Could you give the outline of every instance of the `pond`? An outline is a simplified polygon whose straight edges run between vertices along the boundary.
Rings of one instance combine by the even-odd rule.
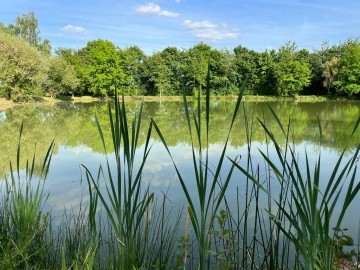
[[[80,165],[84,164],[95,173],[100,165],[105,163],[105,152],[102,145],[95,121],[95,115],[102,126],[109,156],[112,157],[112,150],[107,107],[106,103],[63,103],[52,106],[20,106],[0,111],[0,172],[1,178],[8,169],[9,159],[15,160],[20,126],[24,122],[24,129],[22,139],[22,160],[19,165],[25,169],[25,159],[32,157],[35,147],[39,157],[43,155],[53,139],[56,144],[47,182],[45,186],[50,195],[45,208],[50,209],[55,216],[60,215],[64,209],[78,208],[81,200],[85,205],[88,200],[87,193],[87,185],[82,178],[84,171]],[[270,113],[269,104],[285,127],[291,119],[290,140],[299,156],[300,164],[304,164],[305,148],[309,158],[310,164],[314,164],[320,152],[322,156],[322,176],[320,186],[324,186],[341,151],[347,146],[345,158],[350,157],[360,140],[359,129],[349,142],[349,137],[360,114],[360,101],[328,101],[312,103],[280,102],[251,102],[243,104],[230,137],[230,142],[226,154],[230,159],[240,158],[240,164],[245,167],[250,151],[253,167],[259,166],[260,175],[265,173],[264,161],[258,149],[268,151],[269,155],[275,154],[274,146],[267,144],[267,139],[258,119],[264,121],[278,139],[280,144],[284,144],[285,140],[281,134],[281,130]],[[177,165],[186,180],[195,194],[196,189],[192,167],[191,143],[186,121],[183,102],[146,102],[144,106],[142,131],[139,140],[139,153],[142,153],[150,116],[154,119],[162,132]],[[167,194],[168,201],[179,210],[185,205],[185,198],[171,160],[158,136],[153,132],[151,151],[144,170],[143,179],[144,184],[150,184],[150,188],[156,195]],[[215,164],[220,156],[236,102],[221,102],[215,101],[211,103],[209,145],[210,165]],[[360,198],[356,198],[351,207],[344,223],[344,227],[349,228],[355,238],[360,218],[357,209],[360,204]],[[233,174],[227,193],[227,198],[236,198],[237,192],[241,195],[245,188],[242,174],[238,171]],[[140,108],[140,102],[127,102],[127,107],[130,119]],[[322,145],[320,145],[319,118],[322,130]],[[198,104],[190,102],[190,110],[195,109]],[[224,165],[224,171],[230,167],[229,162]]]

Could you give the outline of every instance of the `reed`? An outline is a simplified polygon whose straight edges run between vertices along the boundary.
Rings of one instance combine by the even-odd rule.
[[[100,165],[95,175],[83,164],[84,175],[88,188],[89,204],[79,209],[66,210],[58,227],[54,228],[53,220],[50,213],[44,213],[43,206],[49,195],[44,192],[44,183],[48,173],[54,146],[54,142],[50,145],[40,166],[35,156],[27,162],[24,170],[20,169],[22,126],[21,127],[15,165],[10,162],[10,173],[6,175],[0,199],[0,269],[289,269],[333,269],[335,257],[342,251],[343,240],[349,240],[342,229],[342,222],[349,206],[358,194],[360,189],[357,172],[360,144],[349,156],[344,147],[327,180],[322,176],[323,159],[321,151],[315,163],[311,164],[307,153],[301,154],[295,148],[291,120],[285,126],[270,107],[270,113],[277,123],[275,128],[281,131],[283,138],[276,138],[264,118],[258,120],[263,129],[266,139],[266,150],[252,148],[252,134],[254,122],[243,105],[243,126],[247,136],[247,152],[241,154],[243,160],[227,158],[227,149],[230,142],[230,134],[240,111],[243,89],[239,94],[220,156],[215,166],[209,162],[210,106],[210,71],[208,71],[204,111],[201,105],[203,99],[198,91],[197,108],[192,112],[184,94],[184,108],[192,149],[192,168],[197,189],[193,193],[190,185],[181,172],[156,122],[152,118],[145,126],[142,118],[143,104],[136,115],[129,117],[124,98],[120,99],[116,96],[115,103],[108,103],[108,111],[114,156],[106,155],[105,166]],[[167,193],[157,199],[148,186],[142,183],[142,173],[151,149],[153,129],[155,130],[172,162],[187,202],[184,233],[180,236],[177,231],[183,215],[167,204]],[[227,189],[231,180],[244,181],[237,189],[235,198],[228,198]],[[105,143],[103,128],[96,117],[96,123],[105,152],[110,148]],[[258,150],[264,162],[263,166],[254,163],[253,152]],[[359,118],[348,141],[358,134]],[[145,133],[146,139],[143,145],[138,145],[140,133]],[[319,120],[319,136],[321,147],[322,128]],[[278,185],[281,191],[275,192],[273,185]],[[227,171],[224,164],[230,160],[230,166]],[[237,169],[241,172],[240,176],[235,174]],[[266,197],[266,202],[261,200],[262,195]]]
[[[188,129],[191,139],[193,168],[197,189],[196,195],[192,196],[190,192],[190,188],[180,172],[176,163],[167,145],[166,140],[154,120],[151,121],[171,159],[174,166],[183,191],[187,200],[189,214],[191,223],[197,242],[197,251],[199,258],[199,269],[204,269],[208,268],[210,264],[209,257],[211,230],[210,229],[220,206],[223,201],[232,173],[234,166],[232,166],[227,174],[226,178],[223,182],[219,191],[215,188],[219,185],[221,179],[220,174],[228,145],[231,131],[235,121],[240,105],[243,91],[240,91],[230,125],[225,143],[217,165],[215,165],[215,173],[211,172],[208,149],[209,145],[210,119],[210,68],[208,68],[206,93],[205,102],[205,119],[203,119],[203,113],[201,107],[201,94],[198,90],[197,106],[197,110],[190,116],[189,107],[185,93],[183,97],[184,101],[184,106]],[[203,128],[205,133],[205,142],[202,138],[202,134]],[[195,130],[192,129],[192,123],[195,126]]]
[[[291,128],[291,120],[286,127],[281,123],[275,112],[270,108],[272,114],[282,132],[286,142],[283,148],[263,120],[259,121],[269,139],[276,149],[276,157],[268,155],[259,149],[260,153],[278,181],[281,187],[280,196],[276,197],[271,195],[270,188],[266,189],[259,184],[258,179],[249,174],[246,169],[241,167],[233,160],[233,164],[238,168],[255,184],[261,186],[277,206],[277,210],[268,209],[269,214],[275,224],[277,239],[281,236],[279,230],[294,247],[296,252],[296,260],[298,267],[306,269],[333,269],[335,247],[334,242],[340,230],[344,216],[349,206],[360,190],[360,182],[356,181],[357,163],[359,156],[360,144],[348,160],[344,161],[346,147],[341,153],[332,171],[329,179],[324,179],[321,174],[322,157],[320,153],[313,167],[310,163],[305,149],[305,168],[301,168],[297,153],[289,141]],[[278,254],[281,250],[278,244],[275,248],[274,259],[277,265],[284,262],[285,254]],[[359,118],[350,137],[354,136],[360,122]],[[322,131],[319,119],[318,123],[321,146]],[[335,206],[341,206],[339,214],[335,215]],[[325,188],[320,188],[320,181],[326,181]],[[331,228],[331,224],[335,225],[333,231]],[[340,202],[341,195],[345,198]],[[282,255],[279,262],[278,255]]]
[[[141,182],[143,169],[151,148],[150,138],[153,126],[151,121],[147,129],[143,152],[140,158],[137,154],[138,142],[142,121],[143,102],[140,108],[139,113],[135,115],[129,124],[124,98],[120,101],[116,95],[113,113],[109,102],[108,110],[116,167],[114,173],[107,155],[105,169],[100,165],[97,175],[93,176],[88,168],[84,166],[90,194],[90,206],[89,217],[92,230],[96,232],[96,210],[100,201],[114,234],[112,238],[117,240],[110,243],[116,243],[115,247],[111,247],[115,253],[114,261],[117,269],[147,268],[159,264],[162,268],[170,263],[175,239],[174,234],[179,223],[175,220],[174,224],[169,224],[165,211],[165,201],[161,206],[161,216],[157,219],[149,218],[151,211],[159,210],[154,205],[154,194],[149,192],[149,186],[142,190]],[[96,120],[100,136],[105,152],[107,151],[103,132],[98,120]],[[105,184],[105,190],[101,189],[100,184]],[[136,161],[140,159],[140,165],[135,165]],[[148,253],[151,246],[152,252]],[[158,216],[154,213],[154,217]]]
[[[21,147],[21,139],[23,131],[23,123],[20,129],[15,168],[11,160],[9,166],[9,174],[5,174],[5,187],[0,200],[2,204],[1,219],[1,226],[0,269],[11,269],[28,268],[40,261],[46,251],[46,232],[48,224],[48,216],[43,213],[43,206],[49,195],[44,193],[44,183],[47,176],[52,155],[54,143],[51,143],[43,160],[39,167],[34,153],[32,160],[26,160],[26,166],[25,171],[20,170]]]

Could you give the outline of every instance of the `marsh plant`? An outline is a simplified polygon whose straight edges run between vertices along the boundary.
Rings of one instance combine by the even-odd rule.
[[[144,167],[151,148],[151,133],[154,125],[149,121],[143,153],[139,156],[137,153],[139,134],[142,127],[142,118],[143,103],[140,108],[139,113],[134,115],[129,121],[123,96],[121,102],[116,95],[113,112],[110,102],[108,110],[115,160],[115,170],[111,167],[109,158],[107,156],[105,168],[100,166],[96,176],[92,175],[89,169],[85,165],[86,177],[89,186],[90,200],[89,217],[93,232],[96,231],[97,218],[96,211],[101,206],[105,212],[105,219],[109,221],[113,235],[109,235],[115,245],[111,245],[113,252],[115,269],[137,269],[143,267],[148,270],[153,264],[160,268],[166,268],[172,263],[175,244],[178,221],[169,222],[169,216],[165,208],[165,199],[159,208],[158,203],[154,198],[154,193],[150,192],[148,187],[143,188],[141,180]],[[96,122],[104,149],[106,154],[107,148],[101,126],[96,117]],[[104,190],[100,185],[105,185]],[[100,200],[101,205],[97,204]],[[140,160],[139,164],[135,163]]]
[[[240,91],[230,125],[227,133],[227,137],[225,142],[217,164],[213,174],[209,162],[209,152],[210,112],[210,68],[208,68],[205,107],[205,118],[201,109],[201,91],[198,91],[197,108],[191,116],[185,93],[184,96],[184,106],[188,129],[191,138],[193,169],[194,170],[197,191],[195,196],[191,196],[189,184],[181,173],[168,147],[165,139],[155,121],[152,122],[168,153],[172,160],[183,191],[187,200],[189,214],[191,223],[197,242],[197,251],[199,258],[199,269],[205,269],[209,267],[210,263],[209,259],[211,228],[219,208],[224,199],[225,193],[231,178],[234,165],[230,168],[219,190],[217,190],[221,178],[220,174],[222,170],[224,160],[226,159],[226,152],[232,128],[234,124],[240,105],[243,91]],[[205,140],[203,140],[203,129],[205,133]],[[194,124],[195,128],[191,128]]]
[[[185,176],[174,158],[163,134],[155,119],[142,120],[143,103],[136,114],[127,110],[124,98],[115,97],[115,101],[107,103],[112,145],[106,145],[106,134],[96,117],[95,121],[106,156],[104,163],[96,171],[83,165],[83,178],[88,187],[89,203],[79,209],[66,210],[59,225],[55,227],[50,213],[44,213],[43,207],[49,195],[44,192],[44,186],[53,152],[54,142],[50,145],[42,162],[37,164],[35,157],[26,163],[25,170],[20,168],[22,126],[15,163],[10,162],[9,172],[2,183],[0,218],[0,269],[216,269],[333,269],[345,260],[349,262],[355,257],[359,257],[359,248],[348,251],[343,247],[355,244],[343,228],[343,219],[350,205],[359,193],[360,183],[357,173],[360,145],[350,151],[345,147],[332,168],[328,178],[323,175],[323,157],[321,153],[322,129],[319,119],[319,153],[315,162],[311,162],[305,149],[295,149],[291,119],[284,126],[274,110],[267,108],[277,126],[271,128],[265,120],[265,108],[263,119],[253,120],[241,103],[243,90],[239,94],[226,135],[226,139],[216,163],[210,162],[209,137],[211,133],[210,94],[210,72],[208,71],[204,108],[200,90],[193,108],[184,94],[184,112],[191,141],[192,177]],[[164,152],[169,155],[187,203],[182,212],[168,204],[167,193],[158,198],[142,180],[143,171],[152,147],[154,130],[164,146]],[[238,124],[245,129],[247,140],[247,150],[236,158],[227,157],[233,127]],[[253,125],[257,121],[262,125],[266,141],[265,149],[253,149],[252,138]],[[231,181],[238,181],[235,198],[229,198],[228,188]],[[358,137],[359,116],[349,139]],[[254,150],[261,155],[263,166],[253,161]],[[139,146],[140,134],[145,134],[146,141]],[[272,128],[280,130],[281,138],[273,132]],[[194,193],[189,181],[195,182],[196,188]],[[239,121],[241,109],[243,122]]]
[[[47,176],[52,155],[54,144],[50,145],[41,164],[38,164],[34,153],[32,160],[26,160],[26,165],[25,170],[20,170],[21,146],[21,140],[23,129],[23,125],[21,125],[20,133],[15,164],[10,162],[9,174],[5,175],[4,182],[1,183],[2,189],[1,197],[0,224],[0,269],[15,269],[28,268],[44,258],[46,253],[46,237],[48,225],[48,217],[43,211],[43,207],[49,194],[44,194],[44,183]]]
[[[281,123],[275,112],[270,107],[270,110],[285,138],[285,144],[280,144],[264,121],[259,120],[266,134],[276,151],[276,156],[271,156],[266,152],[259,150],[274,178],[279,182],[281,188],[278,196],[271,195],[271,188],[259,184],[259,179],[250,174],[246,169],[233,162],[252,182],[259,186],[277,206],[266,210],[274,223],[271,227],[276,236],[271,247],[277,256],[279,249],[278,239],[283,235],[295,249],[295,260],[298,267],[306,269],[333,269],[335,253],[339,248],[335,243],[343,243],[339,246],[344,246],[343,237],[341,228],[344,216],[349,206],[359,192],[360,188],[360,182],[357,175],[357,163],[359,159],[360,143],[348,160],[344,160],[346,148],[341,152],[337,161],[332,170],[328,179],[324,179],[321,174],[323,157],[320,152],[315,163],[311,164],[305,148],[305,163],[303,167],[299,160],[299,156],[291,142],[291,120],[286,127]],[[274,261],[278,264],[283,265],[286,254],[282,253],[281,257],[275,256]],[[356,134],[360,120],[359,116],[349,140]],[[320,120],[318,120],[320,147],[322,140],[322,131]],[[334,209],[341,206],[338,213]],[[325,183],[324,188],[320,185]]]

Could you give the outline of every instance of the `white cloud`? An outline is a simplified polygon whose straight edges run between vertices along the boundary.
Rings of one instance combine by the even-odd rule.
[[[175,0],[176,3],[181,3],[181,0]]]
[[[218,25],[211,22],[207,20],[203,21],[197,21],[185,20],[183,24],[185,28],[189,30],[189,32],[199,38],[204,39],[215,41],[217,41],[225,39],[233,39],[239,36],[239,32],[237,29],[233,28],[230,29],[227,25],[228,24],[222,24]]]
[[[159,5],[156,4],[152,2],[150,2],[143,5],[139,5],[135,8],[135,12],[139,14],[150,15],[156,15],[168,17],[177,17],[180,15],[177,13],[166,10],[162,10]]]
[[[74,26],[69,24],[69,25],[66,26],[60,29],[61,31],[70,33],[75,34],[86,34],[88,32],[87,29],[84,28],[80,26]]]

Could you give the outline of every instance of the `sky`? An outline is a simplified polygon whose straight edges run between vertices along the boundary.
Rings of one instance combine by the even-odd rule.
[[[17,16],[33,11],[39,21],[40,37],[50,39],[53,49],[60,47],[79,49],[85,47],[88,41],[99,39],[108,39],[121,48],[137,45],[148,55],[170,46],[174,46],[180,49],[190,48],[202,41],[218,49],[232,49],[240,45],[258,51],[264,51],[268,49],[278,49],[288,41],[295,41],[299,49],[306,49],[310,50],[319,49],[324,41],[328,41],[331,45],[344,42],[349,38],[356,38],[360,36],[360,0],[274,0],[270,1],[262,0],[223,0],[216,1],[206,0],[62,0],[0,0],[0,21],[6,25],[14,23]]]

